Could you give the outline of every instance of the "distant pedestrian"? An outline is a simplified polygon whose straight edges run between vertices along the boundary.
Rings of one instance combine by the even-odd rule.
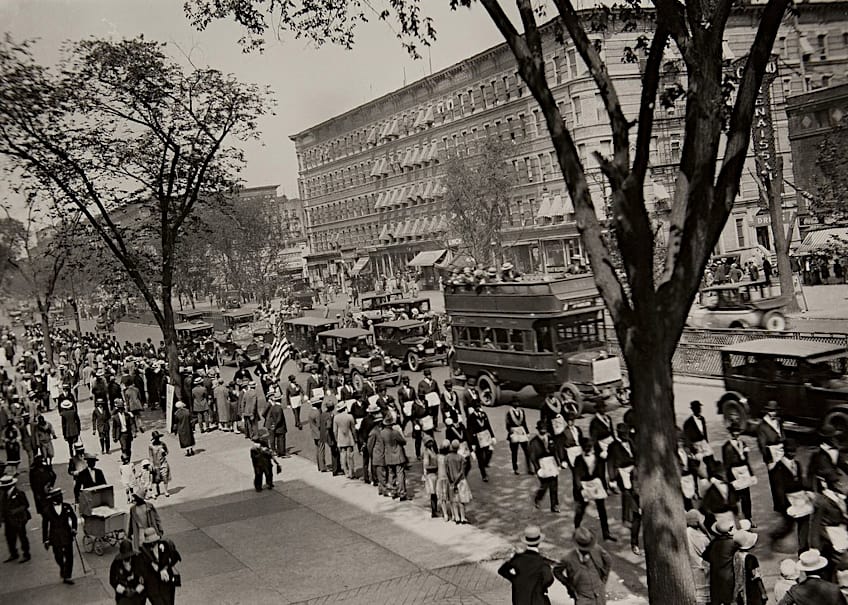
[[[162,434],[157,431],[153,431],[149,448],[149,457],[153,471],[153,480],[157,495],[170,496],[168,486],[171,479],[171,472],[170,465],[167,458],[169,452],[166,444],[161,441]]]
[[[173,416],[173,430],[177,435],[179,439],[180,447],[185,450],[185,456],[192,456],[195,454],[194,449],[195,441],[191,413],[182,401],[175,402],[175,410]]]
[[[321,411],[322,403],[320,399],[313,402],[308,410],[307,421],[309,425],[313,441],[316,448],[316,461],[319,472],[326,472],[325,445],[321,437]]]
[[[758,558],[749,552],[757,542],[758,534],[745,530],[739,530],[733,533],[733,539],[737,549],[734,555],[734,575],[736,599],[734,603],[742,603],[748,605],[762,605],[769,599],[760,573]]]
[[[0,478],[0,520],[2,520],[9,556],[4,562],[10,562],[18,559],[18,541],[23,555],[21,562],[26,562],[30,560],[30,547],[26,526],[31,517],[28,500],[24,492],[17,487],[17,478],[7,475]]]
[[[52,464],[54,456],[54,449],[52,441],[57,437],[51,423],[46,420],[40,413],[37,417],[33,433],[35,450],[43,456],[48,465]]]
[[[75,406],[70,400],[64,399],[59,406],[63,438],[68,444],[70,454],[73,455],[73,445],[79,438],[81,431],[81,426],[80,419]]]
[[[269,405],[265,412],[264,427],[268,435],[269,444],[272,450],[277,456],[288,457],[286,441],[287,428],[284,409],[282,406],[282,399],[280,393],[273,393],[268,396]]]
[[[132,443],[137,431],[134,417],[130,414],[126,412],[123,401],[119,399],[114,401],[114,412],[111,417],[112,425],[112,437],[114,441],[119,443],[121,448],[122,453],[131,459],[132,457]]]
[[[545,605],[550,603],[547,593],[549,587],[553,584],[554,578],[550,565],[546,562],[539,552],[539,547],[544,538],[539,526],[529,526],[524,530],[523,540],[525,548],[515,554],[498,569],[498,573],[512,584],[512,605]]]
[[[459,440],[452,440],[450,446],[450,452],[445,459],[445,465],[451,503],[453,520],[457,524],[467,524],[466,507],[473,497],[466,477],[467,467],[464,457],[459,454],[460,444]]]
[[[257,492],[261,492],[263,488],[263,479],[268,489],[273,489],[274,485],[273,476],[273,464],[276,464],[277,473],[280,473],[282,469],[269,443],[268,432],[263,429],[258,436],[250,450],[250,456],[254,474],[254,487]]]
[[[397,498],[401,501],[407,500],[406,477],[406,466],[408,462],[405,447],[406,441],[399,427],[390,413],[383,421],[383,426],[380,432],[380,437],[383,443],[385,462],[388,475],[387,484],[393,498]]]
[[[564,584],[576,605],[606,605],[606,584],[611,568],[611,559],[609,555],[604,549],[597,545],[594,534],[586,528],[578,527],[574,534],[575,549],[571,551],[559,565],[554,567],[553,572],[555,578]]]
[[[762,264],[762,268],[763,278],[766,284],[767,285],[771,285],[771,278],[773,274],[773,269],[771,264],[768,258],[764,258]]]
[[[140,561],[138,557],[133,551],[132,544],[127,540],[122,540],[119,544],[119,551],[111,563],[109,575],[109,581],[115,592],[115,599],[117,604],[126,605],[144,605],[146,598]]]
[[[506,414],[505,422],[508,437],[507,437],[510,449],[512,468],[515,475],[519,475],[518,466],[518,453],[519,447],[523,450],[526,472],[531,473],[528,451],[529,432],[524,411],[519,406],[519,401],[517,395],[514,395],[511,400],[511,405],[510,409]]]
[[[219,377],[217,380],[217,384],[213,387],[212,396],[218,416],[219,427],[223,431],[232,431],[232,420],[230,404],[230,391],[225,385],[224,379]]]
[[[61,488],[53,488],[49,493],[49,505],[45,507],[42,517],[42,540],[46,549],[52,548],[55,561],[59,565],[60,573],[63,583],[71,585],[75,583],[72,579],[74,558],[74,543],[78,525],[77,517],[72,506],[63,501]]]
[[[438,515],[438,504],[437,483],[439,467],[439,463],[435,440],[431,437],[427,436],[424,441],[423,454],[422,458],[423,478],[425,492],[429,497],[430,501],[431,517],[435,519]]]
[[[108,408],[104,399],[98,398],[95,402],[95,406],[92,415],[92,434],[98,436],[101,450],[101,454],[110,454],[110,414]]]
[[[559,513],[558,488],[558,477],[560,464],[556,454],[556,449],[552,438],[548,433],[546,421],[540,420],[536,424],[537,434],[533,436],[529,443],[529,467],[536,475],[539,481],[539,486],[534,497],[534,506],[538,508],[547,491],[549,493],[550,507],[551,512]]]
[[[38,454],[34,456],[33,463],[29,472],[29,479],[30,487],[32,491],[35,508],[38,514],[42,514],[44,508],[48,502],[48,494],[54,485],[57,477],[55,472],[51,466],[45,463],[44,455]]]
[[[138,551],[146,528],[152,528],[160,536],[164,534],[159,514],[154,505],[146,500],[146,489],[143,487],[137,487],[134,491],[132,497],[132,503],[128,515],[128,519],[127,538],[132,541],[134,550]]]
[[[141,572],[148,601],[153,605],[171,605],[175,603],[176,588],[182,584],[180,575],[176,566],[182,559],[173,542],[164,538],[151,527],[144,530],[138,556],[141,567]]]
[[[710,605],[709,563],[702,556],[711,541],[703,525],[704,517],[697,509],[691,509],[686,512],[686,533],[689,557],[689,563],[693,573],[695,584],[696,605]]]

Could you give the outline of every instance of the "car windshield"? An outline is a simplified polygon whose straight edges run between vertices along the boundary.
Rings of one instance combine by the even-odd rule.
[[[422,325],[403,329],[399,331],[400,338],[406,338],[421,337],[426,336],[425,331],[425,326]]]
[[[812,363],[805,361],[801,361],[801,371],[806,381],[816,386],[827,386],[830,381],[837,380],[846,380],[846,357],[843,357],[817,363]]]
[[[718,293],[715,291],[701,291],[700,304],[704,307],[711,308],[716,306],[718,302]]]

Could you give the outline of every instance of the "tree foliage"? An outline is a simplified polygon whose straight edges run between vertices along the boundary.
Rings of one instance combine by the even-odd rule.
[[[244,158],[237,142],[257,138],[257,120],[271,109],[270,93],[262,87],[241,83],[234,77],[209,68],[185,70],[167,56],[164,45],[139,38],[119,41],[91,39],[66,44],[59,68],[50,70],[34,61],[31,42],[17,43],[7,36],[0,48],[0,153],[8,158],[10,169],[27,182],[55,189],[67,207],[79,211],[112,255],[118,260],[157,320],[169,348],[172,377],[177,375],[176,337],[171,299],[174,280],[176,247],[186,231],[187,222],[199,203],[215,204],[233,188]]]
[[[644,525],[649,601],[687,605],[695,603],[694,582],[688,565],[676,438],[671,360],[709,257],[733,208],[750,143],[754,106],[774,42],[790,0],[768,0],[756,4],[731,0],[654,0],[645,9],[638,0],[578,11],[573,0],[516,0],[518,20],[512,19],[498,0],[449,0],[452,8],[483,6],[515,57],[519,73],[542,112],[576,215],[576,221],[597,285],[613,321],[629,374],[638,432],[639,475]],[[559,42],[575,49],[586,68],[604,107],[612,143],[610,155],[594,154],[612,193],[608,225],[599,218],[591,198],[587,174],[572,133],[567,129],[545,72],[547,27],[554,27]],[[670,101],[683,102],[682,143],[662,274],[656,280],[654,228],[645,201],[644,190],[657,109]],[[285,31],[293,25],[291,7],[309,8],[309,16],[333,28],[332,42],[340,35],[350,45],[361,5],[330,0],[313,3],[238,0],[210,3],[196,0],[186,5],[210,18],[232,18],[246,27],[252,37],[261,37],[268,30]],[[642,76],[638,114],[627,116],[601,51],[589,33],[633,32],[641,28],[653,34],[639,39],[624,57],[637,58]],[[722,49],[730,14],[739,7],[755,23],[739,80],[731,82],[724,75]],[[433,30],[421,31],[418,0],[387,0],[385,10],[400,24],[402,35],[417,43],[428,43]],[[611,241],[618,249],[624,270],[616,271]],[[680,79],[667,84],[669,68],[679,69]],[[616,237],[606,237],[607,227]]]
[[[821,220],[828,222],[848,219],[848,116],[842,118],[837,127],[829,132],[818,146],[816,164],[819,172],[815,182],[816,194],[810,202],[810,211]]]
[[[443,198],[450,221],[448,238],[461,240],[461,250],[472,257],[481,265],[495,264],[502,245],[502,232],[507,218],[512,189],[517,183],[515,172],[507,163],[508,151],[506,144],[496,139],[482,141],[476,153],[456,155],[447,161],[443,183],[445,190]]]

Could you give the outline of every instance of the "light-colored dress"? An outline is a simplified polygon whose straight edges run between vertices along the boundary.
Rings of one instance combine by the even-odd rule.
[[[423,479],[426,495],[437,495],[437,491],[436,487],[438,474],[438,455],[425,448],[423,452],[423,466],[424,472]],[[429,467],[431,469],[436,466],[437,472],[435,473],[426,471]]]
[[[452,491],[450,488],[446,473],[445,456],[444,454],[437,454],[437,471],[435,487],[435,491],[438,501],[442,503],[446,503],[450,502],[450,495]]]
[[[168,451],[166,444],[160,443],[158,444],[151,444],[149,447],[149,457],[152,467],[155,471],[154,482],[170,482],[171,478],[170,466],[167,460]]]

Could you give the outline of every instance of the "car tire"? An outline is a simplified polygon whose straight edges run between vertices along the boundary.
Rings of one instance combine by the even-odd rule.
[[[558,394],[563,401],[567,398],[571,399],[575,402],[578,411],[578,415],[582,415],[584,407],[584,402],[582,393],[573,383],[567,382],[560,387]]]
[[[361,392],[365,382],[363,377],[360,372],[354,370],[351,374],[351,384],[356,392]]]
[[[787,323],[785,316],[780,312],[776,310],[766,312],[762,319],[762,324],[763,328],[769,331],[786,331]]]
[[[735,399],[728,399],[722,405],[721,411],[724,421],[725,427],[728,427],[732,424],[737,424],[743,428],[743,432],[746,430],[748,422],[748,413],[744,405],[739,401]]]
[[[409,351],[406,356],[405,362],[408,369],[412,372],[417,372],[419,368],[420,364],[420,358],[417,353],[413,351]]]
[[[482,404],[487,407],[492,407],[497,406],[500,398],[500,388],[499,386],[492,377],[486,374],[483,374],[478,377],[478,387]]]
[[[843,445],[848,437],[848,412],[841,410],[829,412],[823,421],[822,426],[831,426],[840,436],[839,438]]]

